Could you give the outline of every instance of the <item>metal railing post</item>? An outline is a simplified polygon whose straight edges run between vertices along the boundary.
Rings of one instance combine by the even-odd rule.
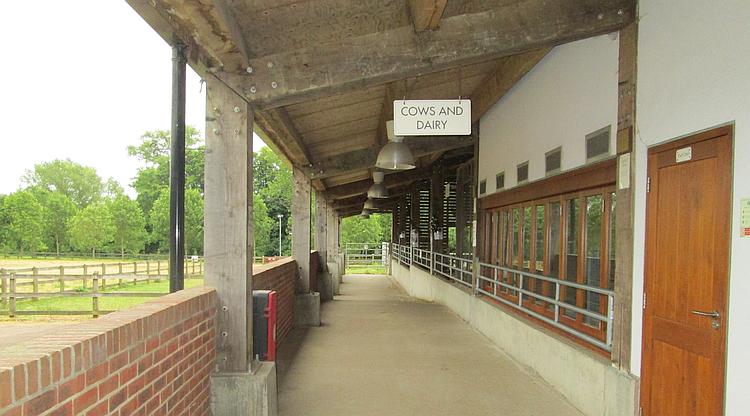
[[[614,311],[614,300],[613,296],[609,295],[607,296],[608,304],[608,317],[606,335],[606,342],[608,346],[612,347],[613,337]]]
[[[560,285],[559,283],[555,283],[555,301],[554,310],[555,322],[559,322],[559,316],[560,308],[559,304],[560,300]]]

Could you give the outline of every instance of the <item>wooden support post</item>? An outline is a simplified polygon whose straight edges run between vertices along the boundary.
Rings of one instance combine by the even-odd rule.
[[[219,305],[216,326],[217,335],[216,368],[219,372],[246,372],[251,369],[252,355],[252,295],[253,211],[252,147],[253,109],[241,98],[214,77],[207,77],[206,131],[204,248],[206,265],[205,272],[205,284],[216,289]]]
[[[157,260],[157,281],[161,281],[161,261],[159,260]]]
[[[441,161],[437,161],[433,166],[433,171],[431,176],[430,209],[430,233],[431,251],[434,253],[444,253],[447,239],[447,231],[445,227],[444,214],[444,208],[443,204],[444,196],[445,164]]]
[[[32,282],[32,286],[34,294],[39,292],[39,284],[37,276],[38,276],[38,271],[37,267],[33,267],[32,270],[32,276],[33,274]],[[32,300],[36,301],[37,299],[38,301],[38,297],[32,297]]]
[[[104,263],[102,263],[101,266],[101,287],[102,289],[106,289],[106,267]]]
[[[292,207],[292,256],[297,263],[299,280],[298,293],[309,293],[311,288],[310,283],[310,230],[311,182],[300,169],[293,168],[294,185]]]
[[[614,364],[624,371],[629,371],[631,367],[631,359],[633,263],[634,190],[635,157],[632,156],[635,119],[637,40],[637,23],[632,23],[619,32],[619,75],[618,86],[619,90],[617,140],[618,167],[615,214],[616,239],[615,244],[615,289],[613,343],[611,358]]]
[[[137,262],[133,262],[133,282],[134,286],[137,285],[137,266],[138,266]]]
[[[15,273],[11,273],[10,277],[9,300],[9,317],[14,318],[16,314],[16,277]]]
[[[62,266],[59,266],[59,289],[60,293],[63,293],[65,290],[64,271],[64,266],[60,265]]]
[[[94,318],[97,318],[99,315],[99,277],[98,272],[95,272],[93,277],[92,284],[92,313]]]
[[[87,264],[83,264],[82,269],[82,285],[83,289],[86,289],[87,287],[87,282],[88,268]]]
[[[148,260],[146,260],[146,282],[149,283],[150,271],[150,264]]]
[[[328,240],[327,235],[328,205],[322,192],[316,192],[316,245],[315,249],[318,251],[319,257],[319,269],[324,271],[327,270],[327,258],[328,260],[327,251],[328,249],[327,244]]]
[[[123,273],[123,263],[121,262],[119,263],[118,264],[118,275],[120,275],[120,277]],[[121,286],[123,285],[123,280],[121,276],[118,280],[118,285]]]
[[[0,295],[1,293],[2,297],[0,300],[0,304],[4,304],[3,305],[7,303],[7,296],[8,288],[7,275],[5,269],[0,269]]]

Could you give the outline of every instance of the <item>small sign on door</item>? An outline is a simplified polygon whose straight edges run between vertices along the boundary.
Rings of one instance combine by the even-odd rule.
[[[679,149],[676,152],[676,163],[680,163],[685,162],[692,160],[692,147],[687,147]]]
[[[740,238],[750,238],[750,199],[742,199],[741,202],[740,214],[741,216],[741,223]]]

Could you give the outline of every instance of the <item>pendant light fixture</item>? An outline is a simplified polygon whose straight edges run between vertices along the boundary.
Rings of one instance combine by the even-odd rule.
[[[368,198],[374,198],[379,199],[384,198],[388,198],[388,192],[387,188],[383,185],[384,176],[384,172],[379,171],[375,171],[373,174],[373,179],[374,183],[369,189],[367,193]]]
[[[403,141],[402,137],[394,135],[393,120],[386,121],[388,139],[388,143],[383,147],[378,155],[376,163],[376,167],[383,169],[394,170],[405,170],[414,169],[416,166],[414,157],[408,147]]]
[[[374,202],[373,199],[369,198],[368,198],[364,204],[364,209],[367,210],[371,211],[375,210]]]
[[[365,218],[369,218],[371,214],[371,211],[367,209],[363,209],[360,215]]]

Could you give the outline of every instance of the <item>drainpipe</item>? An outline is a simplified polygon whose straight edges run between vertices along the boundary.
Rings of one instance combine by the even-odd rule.
[[[170,169],[170,223],[169,246],[169,262],[170,292],[174,292],[184,289],[185,232],[184,228],[185,216],[185,133],[186,69],[186,46],[178,42],[172,48],[172,98]]]

